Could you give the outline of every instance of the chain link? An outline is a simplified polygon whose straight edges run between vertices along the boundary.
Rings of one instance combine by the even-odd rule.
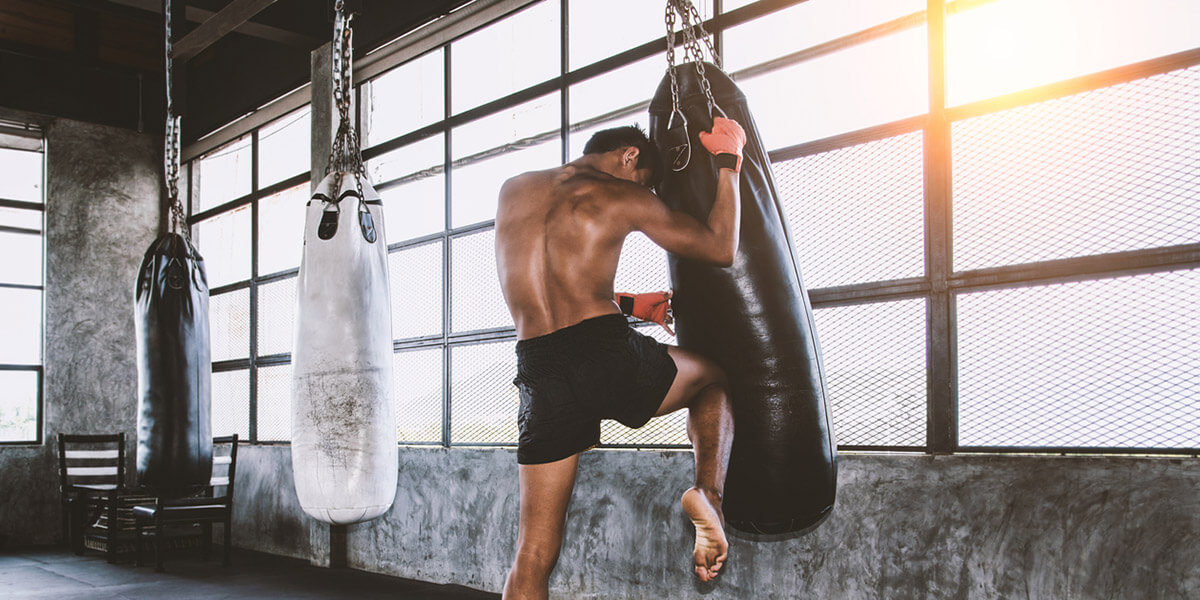
[[[170,0],[166,0],[164,9],[164,61],[165,69],[164,78],[166,97],[166,119],[164,135],[164,179],[170,215],[168,222],[169,231],[180,234],[190,242],[190,229],[187,223],[187,215],[180,196],[178,183],[180,168],[180,141],[181,119],[174,114],[172,83],[173,62],[172,57],[172,36],[171,17],[173,13]]]
[[[723,113],[714,100],[704,67],[704,56],[701,39],[715,65],[720,66],[720,60],[711,41],[711,36],[704,27],[702,17],[690,0],[667,0],[665,19],[667,30],[667,50],[668,70],[671,78],[672,112],[668,126],[677,113],[683,116],[679,102],[678,83],[675,68],[675,41],[676,37],[675,26],[678,21],[681,25],[681,31],[684,36],[684,53],[686,58],[694,64],[703,91],[710,109]],[[702,36],[696,37],[697,29]]]
[[[353,15],[344,15],[344,1],[340,0],[335,3],[334,41],[335,45],[332,54],[333,94],[339,117],[339,125],[332,144],[329,158],[325,171],[326,176],[332,172],[356,174],[356,187],[362,198],[362,186],[361,179],[365,177],[365,167],[363,163],[359,136],[351,117],[353,85],[352,28],[351,21]],[[340,174],[334,188],[340,189],[341,183]]]

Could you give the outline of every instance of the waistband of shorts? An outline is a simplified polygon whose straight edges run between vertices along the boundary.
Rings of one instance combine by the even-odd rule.
[[[594,336],[609,333],[622,333],[630,327],[624,314],[618,313],[612,313],[586,319],[580,322],[537,337],[517,341],[516,350],[519,357],[555,350],[578,341],[583,341]]]

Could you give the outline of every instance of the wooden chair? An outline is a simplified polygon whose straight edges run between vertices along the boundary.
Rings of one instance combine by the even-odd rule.
[[[65,434],[59,433],[58,438],[59,471],[64,539],[77,554],[83,554],[85,532],[103,519],[106,525],[102,534],[109,562],[113,562],[116,555],[120,521],[117,516],[119,500],[125,491],[125,447],[126,433],[90,435]]]
[[[186,536],[188,529],[198,527],[202,529],[201,540],[204,558],[208,558],[211,548],[213,523],[222,523],[224,536],[224,565],[230,566],[231,532],[238,435],[213,438],[213,471],[209,486],[200,495],[179,499],[167,499],[159,498],[152,504],[133,506],[133,514],[136,530],[137,565],[142,565],[144,539],[152,537],[154,541],[156,571],[163,571],[163,551],[171,545],[171,538],[179,537],[180,527]],[[174,526],[177,532],[169,531]]]

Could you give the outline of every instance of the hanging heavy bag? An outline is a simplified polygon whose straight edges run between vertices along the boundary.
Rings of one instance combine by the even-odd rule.
[[[139,393],[137,467],[139,484],[164,497],[183,497],[209,484],[212,465],[210,332],[208,322],[209,293],[203,260],[195,248],[182,234],[168,233],[155,240],[144,256],[137,278],[135,320]]]
[[[307,206],[302,261],[298,277],[292,408],[292,460],[296,489],[302,509],[313,518],[332,524],[348,524],[372,519],[389,510],[396,492],[398,461],[397,441],[391,401],[392,342],[386,242],[381,198],[363,177],[336,170],[321,181]]]
[[[799,531],[820,522],[833,508],[836,486],[836,451],[831,432],[820,349],[814,328],[812,310],[801,279],[791,236],[779,202],[769,160],[742,92],[718,67],[706,64],[704,69],[714,102],[727,117],[742,125],[747,135],[740,174],[740,192],[743,204],[739,250],[733,267],[723,269],[673,256],[669,258],[679,345],[716,361],[729,375],[736,430],[722,507],[728,524],[746,532],[775,534]],[[709,99],[695,62],[676,67],[680,114],[674,110],[670,73],[662,79],[650,106],[650,132],[671,168],[658,188],[660,197],[672,208],[706,221],[714,198],[718,166],[701,145],[696,134],[713,126]]]

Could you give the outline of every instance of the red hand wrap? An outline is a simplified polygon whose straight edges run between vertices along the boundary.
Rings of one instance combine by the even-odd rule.
[[[670,311],[670,300],[673,294],[671,291],[635,294],[627,293],[615,293],[615,300],[624,314],[632,316],[640,320],[657,323],[673,334],[671,330],[667,325],[673,321]]]
[[[736,121],[722,117],[714,117],[713,122],[712,132],[699,132],[699,138],[702,144],[713,155],[729,154],[737,157],[733,172],[739,172],[742,161],[742,150],[746,142],[746,135],[742,127]]]

